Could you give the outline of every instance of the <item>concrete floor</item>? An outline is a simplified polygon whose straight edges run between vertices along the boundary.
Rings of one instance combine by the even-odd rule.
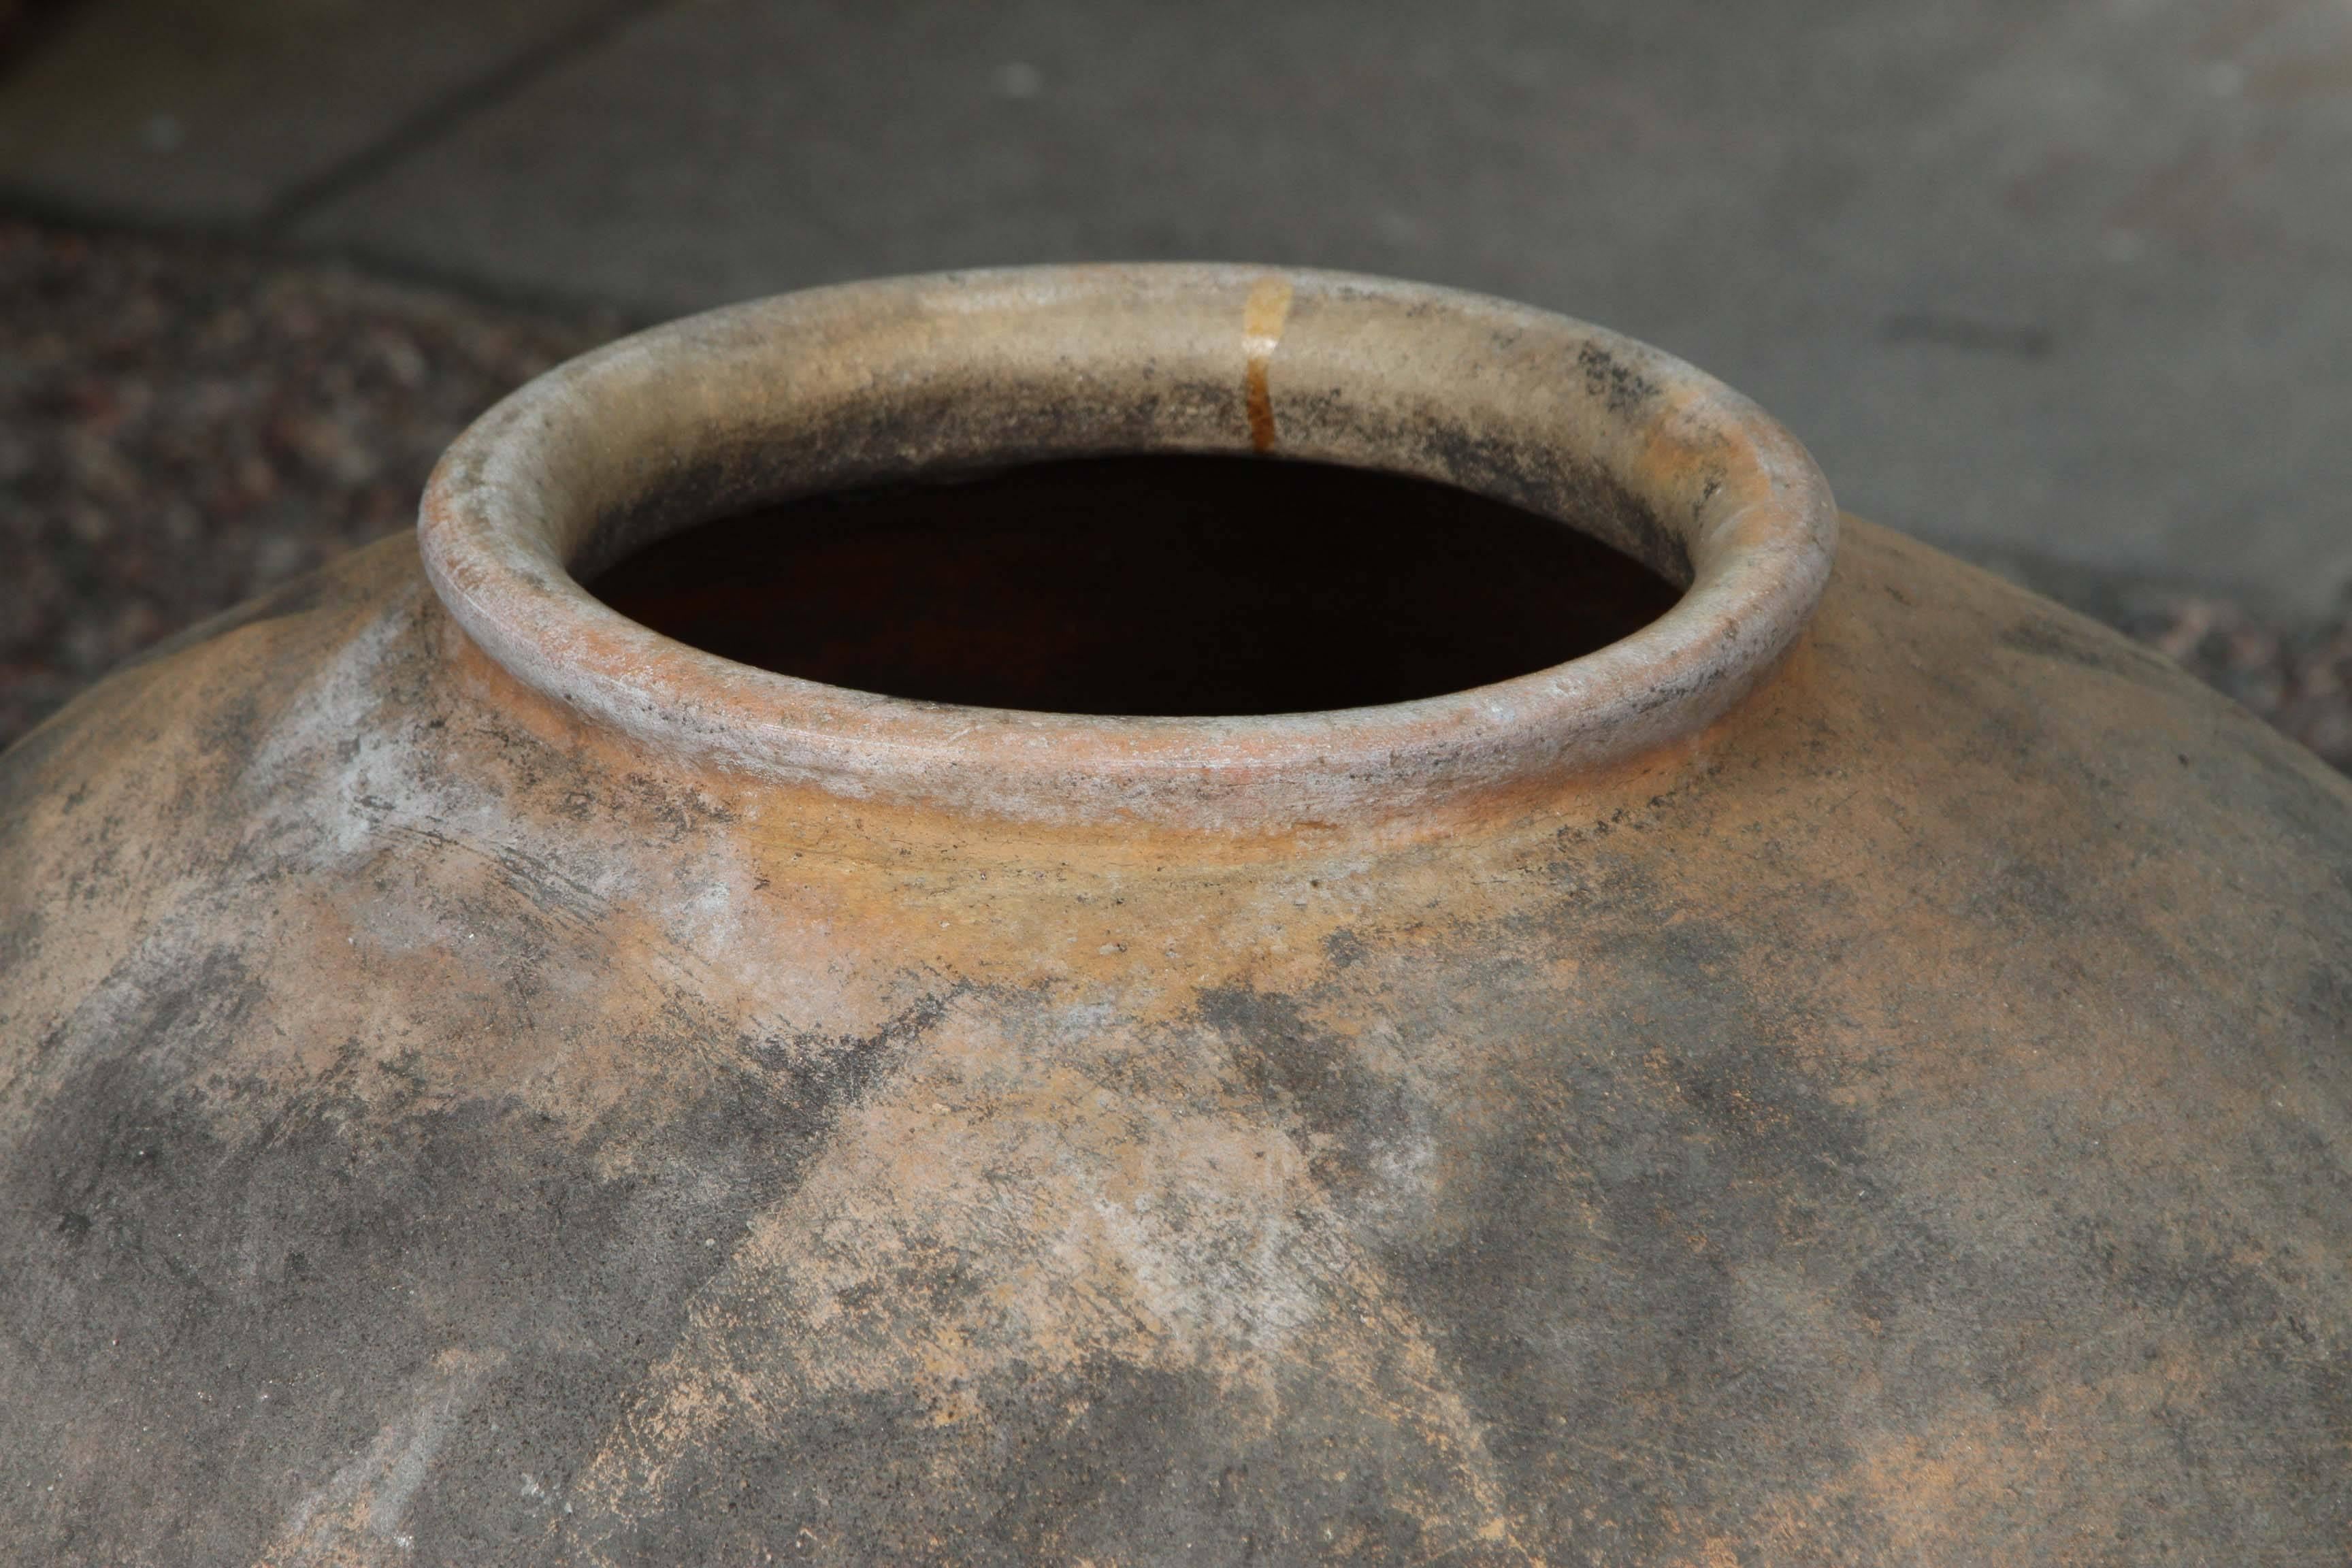
[[[89,0],[0,87],[0,203],[160,226],[223,227],[510,295],[604,304],[646,318],[859,274],[1037,260],[1205,256],[1360,268],[1504,293],[1598,321],[1670,348],[1759,398],[1811,444],[1848,507],[2047,584],[2174,581],[2314,614],[2352,590],[2352,0],[1961,0],[1870,5],[1837,0],[1535,5],[1532,0],[1010,3],[784,4],[782,0]]]

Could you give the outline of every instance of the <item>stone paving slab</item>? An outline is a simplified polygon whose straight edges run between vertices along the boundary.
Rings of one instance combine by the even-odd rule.
[[[2340,0],[1953,0],[1914,5],[1798,0],[1567,6],[1520,0],[1244,2],[671,0],[570,55],[551,54],[334,189],[291,203],[299,243],[505,292],[607,304],[649,318],[829,279],[932,268],[1109,258],[1223,258],[1360,268],[1496,291],[1600,321],[1673,349],[1759,398],[1811,444],[1848,506],[2027,577],[2080,570],[2208,585],[2306,613],[2338,601],[2352,569],[2352,7]],[[165,218],[187,210],[287,211],[302,177],[260,174],[205,201],[59,156],[55,181]],[[0,125],[22,125],[27,83],[68,77],[58,47],[0,92]],[[242,99],[253,127],[300,120],[273,98]],[[512,16],[575,16],[558,0],[528,0]],[[375,16],[457,13],[446,0]],[[136,130],[145,98],[109,122]]]
[[[1215,257],[1355,268],[1492,290],[1598,320],[1674,349],[1760,399],[1812,445],[1850,507],[2020,570],[2039,558],[2253,588],[2308,608],[2336,595],[2352,567],[2352,10],[2339,0],[1861,5],[1796,0],[1572,8],[1530,4],[1145,4],[847,6],[719,0],[657,12],[315,218],[310,236],[446,270],[667,312],[860,274],[1045,259]]]
[[[436,112],[463,113],[476,87],[548,50],[592,41],[594,27],[617,13],[613,0],[79,0],[55,32],[0,85],[0,187],[22,203],[108,218],[221,226],[255,225],[297,206],[348,164],[432,126]]]

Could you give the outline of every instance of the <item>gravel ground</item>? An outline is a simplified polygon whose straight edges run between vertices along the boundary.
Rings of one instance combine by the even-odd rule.
[[[0,745],[25,731],[94,678],[153,641],[411,521],[423,481],[442,448],[476,415],[514,385],[611,334],[611,326],[535,318],[221,246],[0,224],[0,536],[13,566],[0,590]]]
[[[2146,608],[2111,617],[2121,629],[2165,653],[2215,688],[2233,698],[2347,774],[2352,773],[2352,616],[2294,624],[2266,619],[2227,599],[2178,593],[2158,597]]]
[[[614,334],[619,323],[540,317],[214,243],[80,232],[0,222],[0,532],[14,567],[0,592],[0,746],[16,738],[108,668],[157,639],[380,535],[409,525],[424,479],[441,449],[476,414],[530,375]],[[2084,605],[2168,655],[2341,768],[2352,773],[2352,618],[2287,626],[2210,595],[2108,587]]]

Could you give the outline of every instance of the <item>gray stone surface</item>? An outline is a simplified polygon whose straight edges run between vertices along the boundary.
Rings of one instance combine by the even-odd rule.
[[[1362,268],[1506,293],[1608,323],[1679,352],[1763,401],[1812,445],[1849,507],[2033,578],[2083,572],[2209,584],[2303,611],[2335,601],[2352,574],[2352,19],[2344,0],[1959,0],[1903,6],[1808,0],[1620,5],[1321,3],[821,5],[765,0],[687,0],[659,7],[407,143],[292,227],[301,243],[508,289],[614,303],[649,317],[824,280],[908,269],[1091,258],[1233,258]]]
[[[478,101],[472,90],[549,50],[561,50],[618,10],[614,0],[79,0],[61,27],[0,88],[0,185],[22,201],[105,217],[236,226],[265,220],[295,205],[352,164],[431,131],[440,114],[461,115]]]

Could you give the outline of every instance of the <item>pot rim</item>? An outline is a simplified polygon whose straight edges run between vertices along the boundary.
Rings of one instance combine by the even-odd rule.
[[[1753,403],[1679,360],[1586,322],[1473,293],[1341,273],[1215,263],[1003,268],[849,283],[732,306],[639,332],[547,372],[483,415],[448,448],[427,484],[418,522],[424,565],[446,611],[488,657],[530,688],[671,756],[845,796],[1040,822],[1132,822],[1234,832],[1393,819],[1612,765],[1698,731],[1737,704],[1794,644],[1825,587],[1838,522],[1828,484],[1801,445]],[[1633,636],[1568,662],[1485,687],[1383,706],[1299,714],[1133,719],[983,709],[869,694],[744,666],[666,637],[609,609],[580,585],[604,564],[677,527],[793,496],[933,471],[1124,452],[1255,452],[1412,474],[1530,508],[1628,550],[1686,585],[1674,608]]]

